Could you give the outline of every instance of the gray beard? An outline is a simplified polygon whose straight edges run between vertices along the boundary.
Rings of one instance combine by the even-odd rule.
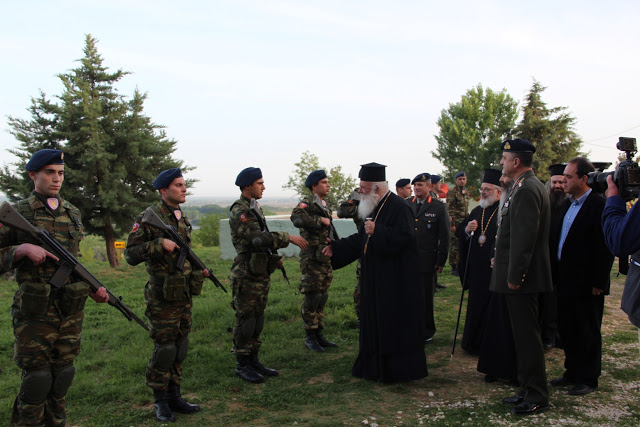
[[[382,197],[374,193],[371,193],[367,195],[362,194],[361,199],[358,206],[358,216],[362,221],[369,217],[379,202]]]
[[[490,196],[486,198],[481,198],[479,202],[480,207],[484,209],[492,205],[496,202],[497,198],[495,194]]]
[[[508,185],[507,188],[503,188],[502,194],[500,200],[499,209],[502,210],[504,204],[507,200],[512,186]]]

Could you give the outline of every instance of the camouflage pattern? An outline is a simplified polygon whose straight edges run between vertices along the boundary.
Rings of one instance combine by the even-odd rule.
[[[182,360],[177,355],[168,369],[157,367],[155,355],[157,347],[172,343],[177,346],[187,339],[191,328],[192,300],[191,285],[202,281],[202,272],[198,270],[192,274],[192,266],[187,258],[181,272],[175,268],[175,260],[180,252],[169,253],[163,250],[164,232],[141,223],[144,211],[136,217],[124,252],[125,258],[130,265],[137,265],[144,261],[150,278],[146,284],[144,294],[147,307],[145,313],[151,327],[150,336],[154,343],[154,351],[148,363],[146,371],[146,384],[154,390],[166,390],[170,381],[180,385],[182,378]],[[172,208],[163,202],[150,207],[165,224],[173,226],[184,241],[191,246],[191,224],[181,210]],[[177,300],[168,301],[163,291],[165,280],[167,278],[184,278],[185,286]]]
[[[41,315],[29,314],[20,309],[23,303],[27,298],[19,288],[15,294],[11,310],[14,332],[14,360],[22,372],[22,379],[34,372],[41,371],[50,372],[54,383],[61,368],[72,365],[80,350],[82,323],[85,314],[81,311],[72,315],[63,314],[60,307],[63,290],[52,289],[46,304],[46,308]],[[45,229],[51,234],[74,256],[79,257],[79,245],[84,236],[79,209],[59,197],[57,210],[53,211],[46,207],[42,199],[33,193],[29,198],[19,201],[15,207],[26,219],[37,227]],[[16,279],[19,285],[25,282],[47,283],[57,269],[56,264],[50,259],[36,267],[26,258],[14,266],[14,258],[17,247],[23,243],[37,244],[28,236],[7,226],[0,226],[0,274],[17,267]],[[62,395],[53,393],[53,387],[47,391],[45,400],[37,402],[25,400],[24,383],[14,403],[11,421],[11,425],[43,425],[60,426],[65,424],[66,418],[65,401],[66,389]],[[70,284],[69,279],[63,286]]]
[[[358,230],[363,223],[363,222],[358,215],[359,200],[350,199],[343,202],[338,206],[337,214],[339,218],[352,218]],[[360,277],[361,271],[361,260],[358,258],[356,269],[356,285],[353,293],[354,307],[358,321],[360,318],[360,299],[361,291],[360,293],[361,283]]]
[[[304,329],[323,329],[324,307],[328,298],[328,290],[332,282],[333,274],[330,257],[322,254],[322,249],[326,247],[329,236],[329,227],[322,225],[322,217],[328,215],[331,219],[332,213],[327,206],[325,211],[313,201],[313,197],[305,197],[293,210],[290,218],[294,226],[298,227],[301,235],[309,244],[308,248],[300,252],[301,282],[298,289],[304,296],[301,311]]]
[[[236,319],[233,334],[233,345],[232,352],[239,356],[247,356],[258,353],[261,345],[260,336],[264,323],[264,312],[266,307],[270,285],[270,274],[275,270],[279,257],[268,252],[276,253],[277,249],[286,247],[289,243],[289,234],[285,232],[270,232],[273,239],[271,248],[255,248],[252,243],[253,237],[261,233],[260,226],[256,217],[250,210],[250,199],[242,197],[231,206],[229,221],[232,241],[237,253],[231,268],[230,276],[232,293],[232,307],[235,312]],[[253,254],[264,257],[267,261],[267,271],[253,271],[251,260]],[[259,207],[261,216],[263,211]]]
[[[461,190],[458,186],[454,186],[454,188],[447,193],[447,206],[450,218],[451,218],[451,226],[455,226],[456,228],[465,220],[469,213],[468,211],[469,205],[469,193],[464,189]],[[452,230],[450,233],[450,238],[449,261],[450,265],[457,265],[459,262],[459,244],[456,232]]]

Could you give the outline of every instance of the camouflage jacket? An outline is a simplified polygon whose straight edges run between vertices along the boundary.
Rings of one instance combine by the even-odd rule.
[[[326,242],[329,237],[329,227],[322,225],[322,217],[332,217],[332,212],[327,206],[325,213],[321,207],[314,203],[312,197],[305,197],[293,210],[290,218],[294,226],[300,229],[300,234],[309,244],[308,252],[313,246],[316,251],[318,246],[327,246]]]
[[[233,263],[230,276],[231,279],[245,277],[248,273],[248,257],[251,253],[266,252],[275,252],[277,249],[286,247],[289,243],[289,233],[285,232],[269,232],[272,239],[271,247],[267,248],[255,247],[252,242],[255,237],[261,235],[263,232],[260,227],[257,216],[250,210],[250,199],[243,197],[236,200],[230,208],[230,213],[229,222],[232,241],[235,249],[238,254]],[[261,215],[263,215],[260,207],[258,206]]]
[[[451,225],[459,225],[468,216],[469,200],[469,195],[466,189],[461,191],[459,187],[457,185],[447,193],[447,206],[451,221]]]
[[[177,250],[170,254],[163,250],[164,232],[156,228],[141,224],[144,211],[136,217],[128,238],[127,244],[124,253],[126,261],[131,265],[135,266],[144,261],[146,265],[146,269],[150,276],[165,277],[172,275],[180,275],[187,276],[191,274],[192,268],[188,259],[185,260],[182,272],[175,269],[175,261],[179,254]],[[190,222],[180,209],[175,210],[162,202],[150,208],[161,218],[164,223],[175,228],[180,236],[187,244],[191,246],[191,235],[192,227]]]
[[[359,217],[358,212],[359,201],[351,199],[345,201],[340,204],[337,210],[337,214],[339,218],[352,218],[358,229],[363,222]]]
[[[52,235],[75,257],[79,257],[79,245],[84,236],[80,213],[76,207],[59,197],[59,206],[56,210],[57,216],[34,194],[18,202],[15,207],[26,219],[36,227],[44,229]],[[0,225],[0,274],[17,267],[17,280],[19,284],[25,281],[42,282],[47,282],[58,268],[55,262],[49,257],[46,262],[36,266],[29,259],[23,259],[16,264],[14,258],[18,246],[24,243],[38,244],[29,236],[22,232],[14,230],[7,226]]]

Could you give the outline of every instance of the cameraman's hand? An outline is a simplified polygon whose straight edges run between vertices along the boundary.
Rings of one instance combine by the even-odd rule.
[[[605,193],[606,197],[619,196],[619,190],[615,183],[614,183],[613,179],[611,175],[608,175],[606,179],[607,180],[608,188]]]

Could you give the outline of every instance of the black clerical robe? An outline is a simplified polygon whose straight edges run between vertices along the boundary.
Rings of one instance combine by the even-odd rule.
[[[413,228],[413,217],[410,208],[403,199],[388,191],[370,216],[375,219],[375,232],[370,238],[366,235],[362,226],[355,235],[332,242],[333,257],[332,262],[335,270],[361,257],[361,305],[359,353],[352,370],[353,376],[385,382],[409,381],[427,376],[427,370],[423,339],[424,301],[418,271],[417,245]]]

